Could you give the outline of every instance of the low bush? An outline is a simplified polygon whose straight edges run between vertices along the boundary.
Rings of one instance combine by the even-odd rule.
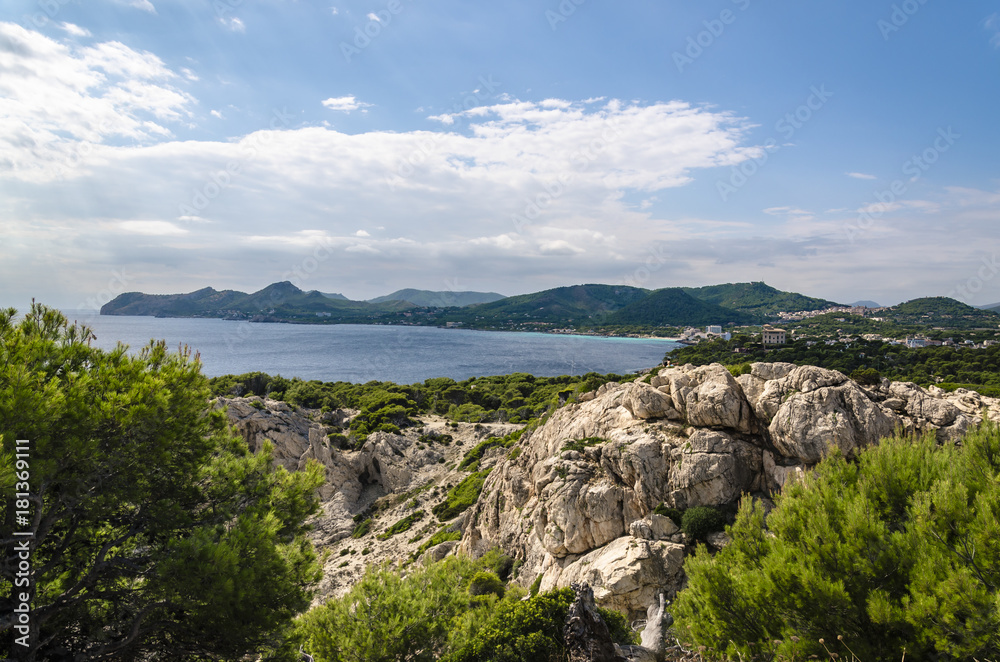
[[[802,480],[787,487],[766,519],[761,504],[745,497],[729,533],[733,542],[713,557],[703,547],[684,563],[689,585],[675,601],[673,614],[689,641],[744,660],[787,658],[830,657],[825,645],[841,657],[875,662],[908,659],[972,660],[997,659],[1000,651],[1000,429],[989,423],[967,434],[960,445],[938,445],[934,439],[891,438],[863,451],[854,463],[835,455],[822,462]]]
[[[684,511],[680,525],[683,532],[689,537],[700,540],[704,540],[705,536],[710,533],[723,530],[726,524],[726,516],[717,509],[707,506],[699,506]]]
[[[493,594],[500,598],[504,597],[505,589],[504,582],[494,573],[486,571],[480,571],[474,575],[469,584],[469,593],[474,596],[479,596],[489,594]]]
[[[679,528],[682,523],[683,513],[677,509],[665,506],[665,503],[661,503],[654,509],[654,513],[662,516],[669,517]]]
[[[424,511],[417,511],[399,520],[387,529],[384,533],[377,536],[378,540],[385,540],[399,533],[405,532],[411,528],[413,524],[422,519],[424,515]]]
[[[464,479],[447,493],[445,500],[433,507],[432,512],[442,521],[450,520],[474,504],[482,490],[486,479],[491,469],[471,474]]]

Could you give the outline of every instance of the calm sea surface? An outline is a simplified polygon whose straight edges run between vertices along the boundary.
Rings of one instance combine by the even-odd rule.
[[[608,338],[531,333],[494,332],[407,326],[266,324],[208,319],[161,319],[149,317],[101,316],[92,311],[64,311],[70,319],[89,325],[97,335],[96,346],[110,350],[120,341],[136,351],[153,339],[164,339],[173,350],[184,344],[199,352],[207,376],[258,371],[290,377],[362,383],[371,380],[390,381],[403,384],[419,382],[432,377],[450,377],[459,381],[470,377],[525,372],[540,376],[590,373],[626,373],[655,366],[678,344],[664,340]]]

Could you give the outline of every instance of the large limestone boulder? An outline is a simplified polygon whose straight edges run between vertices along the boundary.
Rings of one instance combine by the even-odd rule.
[[[652,386],[640,382],[629,384],[625,387],[622,399],[622,405],[636,418],[645,420],[650,419],[665,418],[673,420],[681,420],[682,416],[674,407],[670,395]]]
[[[648,606],[656,602],[661,591],[673,595],[680,586],[684,556],[684,545],[660,541],[650,541],[627,536],[623,536],[604,546],[563,565],[553,564],[544,574],[540,586],[542,590],[565,587],[575,583],[589,583],[593,588],[596,601],[603,606],[634,614],[645,614]]]
[[[769,428],[772,443],[780,454],[811,465],[817,463],[835,447],[848,457],[853,456],[857,450],[893,433],[899,421],[897,417],[869,399],[857,384],[849,380],[837,386],[817,386],[809,390],[790,394],[777,410]]]
[[[718,364],[696,367],[668,368],[659,373],[659,378],[669,381],[670,393],[674,408],[683,415],[686,421],[693,426],[729,429],[749,435],[755,431],[752,410],[741,388],[727,368]]]
[[[699,506],[717,506],[737,501],[742,494],[761,490],[765,485],[761,482],[763,463],[762,448],[737,439],[724,432],[712,430],[698,429],[682,445],[671,448],[670,499],[673,506],[681,509]]]

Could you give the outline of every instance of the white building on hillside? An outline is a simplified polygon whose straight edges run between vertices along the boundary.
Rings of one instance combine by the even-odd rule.
[[[786,330],[774,328],[770,325],[764,325],[762,332],[762,341],[764,345],[782,345],[786,343]]]

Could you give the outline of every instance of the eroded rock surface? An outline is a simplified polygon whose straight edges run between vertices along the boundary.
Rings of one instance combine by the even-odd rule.
[[[342,431],[356,411],[320,412],[253,397],[216,400],[255,452],[270,439],[277,464],[298,471],[311,459],[324,466],[327,482],[321,490],[323,513],[315,518],[312,536],[318,547],[331,550],[318,600],[345,592],[370,565],[416,559],[432,562],[459,551],[478,555],[497,547],[522,561],[516,581],[527,587],[538,577],[543,590],[579,583],[589,583],[598,605],[620,609],[641,620],[662,594],[668,602],[684,584],[682,562],[693,546],[670,518],[655,512],[660,505],[681,510],[697,506],[732,506],[746,493],[765,500],[791,482],[798,480],[833,449],[849,457],[897,430],[913,434],[934,434],[941,443],[954,441],[986,416],[1000,422],[1000,401],[961,389],[953,393],[885,380],[877,386],[859,386],[840,372],[808,366],[760,363],[736,379],[722,365],[666,367],[632,383],[609,383],[554,412],[542,426],[524,434],[513,448],[496,447],[485,454],[477,469],[491,469],[479,499],[469,510],[442,524],[430,512],[470,472],[457,469],[466,452],[489,436],[503,437],[518,426],[460,424],[457,430],[438,417],[425,417],[422,425],[399,434],[373,433],[359,449],[344,450],[329,442],[328,433]],[[415,524],[404,533],[380,539],[390,526],[411,515]],[[352,539],[358,521],[373,517],[367,532]],[[708,542],[714,550],[728,544],[725,535],[714,535]],[[453,435],[452,443],[431,442],[427,433]],[[436,534],[447,534],[441,543],[421,549]]]
[[[1000,401],[962,390],[951,393],[887,381],[877,387],[862,387],[838,371],[776,363],[752,365],[751,373],[735,378],[721,365],[664,368],[636,383],[606,385],[555,412],[544,425],[521,437],[517,456],[500,459],[466,522],[461,548],[476,555],[496,546],[522,559],[521,581],[527,585],[540,574],[542,589],[568,586],[575,581],[591,584],[598,603],[641,616],[662,592],[671,600],[683,583],[682,562],[691,545],[668,518],[653,513],[660,504],[677,509],[733,505],[746,493],[765,498],[798,479],[833,450],[849,457],[895,431],[936,434],[940,441],[952,441],[987,415],[1000,422]],[[728,544],[724,534],[711,539],[714,550]]]

